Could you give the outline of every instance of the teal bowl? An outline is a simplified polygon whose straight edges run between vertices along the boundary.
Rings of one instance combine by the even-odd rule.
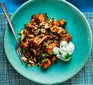
[[[73,52],[72,59],[68,62],[66,63],[59,60],[57,64],[52,64],[52,66],[46,70],[43,70],[39,67],[34,66],[32,67],[26,67],[25,64],[22,64],[16,53],[15,49],[16,45],[16,42],[12,32],[8,26],[7,27],[5,31],[4,40],[4,44],[5,52],[9,61],[16,71],[26,78],[32,80],[32,81],[44,84],[55,84],[63,82],[69,79],[79,72],[83,66],[84,66],[88,59],[89,55],[91,51],[92,45],[92,35],[90,27],[84,15],[74,6],[68,2],[63,0],[29,0],[20,7],[18,9],[13,15],[11,18],[12,24],[13,22],[14,29],[17,35],[19,31],[24,28],[24,25],[30,21],[33,14],[42,13],[47,13],[50,18],[54,18],[57,20],[59,20],[63,18],[67,21],[66,29],[68,33],[72,35],[72,42],[74,43],[75,47],[74,54]],[[19,37],[18,34],[17,37]]]

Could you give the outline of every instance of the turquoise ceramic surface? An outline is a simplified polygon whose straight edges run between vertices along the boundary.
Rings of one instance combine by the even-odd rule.
[[[20,60],[17,55],[15,50],[16,42],[12,33],[9,27],[6,28],[4,39],[4,45],[6,54],[8,59],[11,64],[15,69],[18,72],[25,77],[35,82],[41,83],[44,84],[54,84],[63,82],[67,80],[73,76],[80,71],[80,70],[85,64],[88,58],[91,51],[92,43],[92,35],[91,30],[87,21],[82,13],[75,7],[66,1],[60,0],[30,0],[23,4],[14,14],[11,19],[16,33],[17,35],[19,31],[24,28],[24,24],[28,23],[30,20],[32,15],[38,13],[46,13],[48,14],[50,18],[54,18],[58,20],[62,19],[63,17],[67,22],[66,29],[68,32],[68,33],[72,35],[72,41],[75,45],[75,50],[72,56],[72,58],[69,62],[65,63],[60,60],[59,60],[57,64],[53,64],[51,67],[46,70],[43,70],[39,67],[33,66],[35,67],[26,67],[24,63],[23,65],[20,61]],[[18,34],[17,36],[19,37]]]

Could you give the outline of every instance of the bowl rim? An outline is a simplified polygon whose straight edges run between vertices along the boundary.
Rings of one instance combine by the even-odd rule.
[[[53,82],[55,83],[50,82],[52,83],[42,82],[37,81],[39,80],[35,80],[32,78],[30,78],[21,73],[19,73],[21,72],[17,70],[13,65],[9,59],[7,55],[6,49],[5,46],[5,38],[6,30],[5,28],[4,39],[4,48],[7,58],[9,62],[12,66],[19,74],[28,79],[34,82],[41,84],[56,84],[64,82],[76,75],[84,66],[86,63],[88,59],[92,49],[92,32],[89,24],[86,18],[82,12],[75,6],[69,2],[65,0],[59,0],[62,1],[69,5],[80,13],[80,15],[84,18],[86,23],[87,23],[89,30],[90,35],[89,33],[91,41],[90,48],[88,54],[88,56],[87,56],[85,61],[81,66],[78,70],[77,68],[77,72],[76,72],[71,76],[65,79],[63,80],[65,81],[55,82],[57,83]],[[11,21],[13,18],[14,16],[15,18],[15,16],[20,9],[27,4],[35,0],[29,0],[24,3],[15,11],[11,17]],[[8,27],[7,25],[6,29]]]

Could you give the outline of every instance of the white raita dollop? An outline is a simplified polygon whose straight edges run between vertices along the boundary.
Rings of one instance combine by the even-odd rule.
[[[74,50],[74,44],[71,42],[67,43],[69,42],[63,41],[60,43],[60,47],[54,47],[53,51],[56,56],[60,59],[64,61],[69,61],[71,58],[71,56]]]

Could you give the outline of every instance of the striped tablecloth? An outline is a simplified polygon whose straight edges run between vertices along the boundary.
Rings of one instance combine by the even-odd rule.
[[[42,84],[38,84],[34,82],[30,81],[22,76],[14,70],[14,69],[10,64],[7,59],[4,51],[4,46],[3,48],[4,44],[4,40],[3,42],[4,37],[3,39],[5,28],[7,23],[5,18],[3,14],[0,14],[0,85],[40,85]],[[86,64],[83,68],[79,73],[69,80],[63,83],[59,84],[60,85],[93,85],[93,48],[90,56]],[[84,13],[84,14],[88,20],[89,23],[93,33],[93,13]]]

